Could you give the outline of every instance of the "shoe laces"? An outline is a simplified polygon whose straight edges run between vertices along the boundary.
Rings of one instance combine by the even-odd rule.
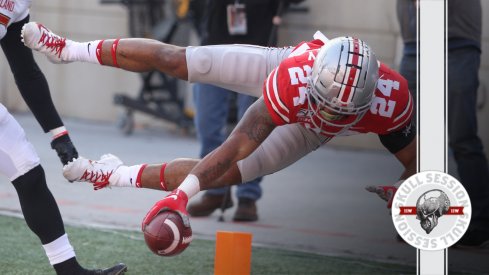
[[[43,25],[42,24],[38,24],[39,29],[41,32],[41,36],[38,42],[38,43],[43,45],[48,49],[49,49],[55,53],[59,58],[61,58],[61,54],[63,50],[66,45],[66,38],[61,37],[56,35],[53,33]]]
[[[94,186],[94,190],[98,190],[103,188],[109,185],[109,179],[112,174],[113,174],[113,170],[105,172],[101,171],[103,170],[97,171],[91,171],[87,169],[84,172],[80,179],[80,180],[85,181],[91,182]]]

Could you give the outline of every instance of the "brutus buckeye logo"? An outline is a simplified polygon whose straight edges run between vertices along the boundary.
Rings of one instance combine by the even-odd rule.
[[[463,186],[454,178],[447,174],[436,171],[426,171],[417,174],[404,181],[395,194],[392,207],[392,216],[395,227],[401,237],[409,244],[419,249],[426,250],[438,250],[447,248],[457,242],[463,235],[466,231],[469,225],[471,214],[471,206],[469,197]]]

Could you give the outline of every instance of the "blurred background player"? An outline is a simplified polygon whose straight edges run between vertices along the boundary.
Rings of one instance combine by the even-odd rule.
[[[272,20],[277,14],[279,6],[284,4],[277,0],[209,0],[199,2],[204,13],[203,19],[198,24],[202,45],[229,44],[249,44],[265,46],[277,46],[269,43],[272,33],[273,25]],[[194,120],[198,138],[201,145],[200,158],[204,157],[224,142],[228,134],[227,125],[233,115],[229,112],[236,111],[237,120],[241,119],[248,107],[257,99],[246,94],[237,94],[233,91],[209,84],[195,83],[193,87],[194,91],[195,116]],[[262,178],[258,178],[251,181],[238,185],[236,193],[238,200],[238,206],[233,217],[234,221],[256,221],[258,218],[256,202],[262,195],[262,189],[260,185]],[[188,209],[190,216],[207,216],[217,209],[226,209],[233,206],[230,187],[211,189],[206,191],[200,199],[190,204]]]
[[[448,53],[447,70],[448,90],[448,123],[449,145],[454,155],[460,180],[470,196],[473,209],[473,214],[469,228],[467,232],[458,244],[469,246],[480,246],[489,243],[489,168],[481,140],[478,135],[477,120],[477,92],[479,85],[479,70],[481,62],[482,9],[480,0],[452,0],[447,2],[448,8]]]
[[[0,7],[0,43],[14,77],[17,86],[24,100],[40,125],[45,133],[50,132],[53,138],[50,146],[56,151],[63,165],[75,158],[79,157],[77,151],[73,144],[67,131],[53,103],[47,81],[44,75],[34,60],[31,50],[23,45],[20,39],[22,26],[29,21],[29,9],[31,4],[31,0],[11,0],[7,1],[2,1]],[[62,41],[50,41],[50,43],[58,43]]]
[[[37,235],[52,266],[59,275],[93,275],[97,274],[114,275],[123,274],[128,269],[123,263],[104,270],[88,270],[80,266],[76,258],[75,252],[65,232],[63,221],[56,202],[47,185],[45,175],[38,156],[32,145],[26,138],[24,131],[4,106],[0,103],[0,174],[5,175],[12,183],[17,193],[24,218],[30,230]],[[34,269],[31,274],[39,274]]]
[[[39,238],[50,262],[57,274],[123,274],[127,268],[123,263],[105,270],[87,270],[79,265],[72,247],[65,232],[63,222],[56,202],[47,186],[44,171],[39,162],[39,158],[32,145],[27,141],[24,131],[1,103],[0,106],[0,173],[8,177],[15,188],[19,199],[24,218],[28,226]],[[63,165],[75,157],[79,157],[53,104],[46,79],[33,59],[32,51],[23,45],[20,39],[22,26],[29,21],[29,9],[31,1],[14,0],[16,1],[0,1],[0,44],[6,56],[17,85],[26,102],[45,132],[50,131],[53,135],[52,148],[56,150]]]
[[[474,211],[469,228],[457,245],[474,247],[483,246],[489,243],[489,168],[481,140],[477,132],[477,91],[479,84],[478,74],[480,65],[482,23],[481,0],[452,0],[447,2],[448,18],[447,34],[448,42],[448,62],[447,66],[448,94],[448,129],[449,147],[452,151],[457,165],[457,171],[449,170],[449,174],[458,175],[459,179],[469,194]],[[413,97],[416,97],[417,78],[417,49],[416,20],[417,0],[397,0],[397,12],[401,33],[404,43],[403,55],[399,72],[407,79]],[[394,186],[373,186],[366,189],[377,194],[387,202],[390,209],[393,196],[400,183]]]
[[[448,129],[449,147],[452,151],[457,165],[457,171],[447,171],[453,175],[458,173],[461,182],[469,194],[474,211],[468,231],[458,243],[459,245],[474,246],[480,246],[489,243],[489,168],[481,140],[478,135],[477,122],[477,91],[479,84],[479,70],[481,59],[482,11],[481,0],[447,0],[448,20],[447,32],[448,46],[447,80],[448,84]],[[410,90],[415,98],[416,76],[416,39],[416,0],[398,0],[397,6],[400,28],[404,43],[404,49],[400,72],[408,81]]]

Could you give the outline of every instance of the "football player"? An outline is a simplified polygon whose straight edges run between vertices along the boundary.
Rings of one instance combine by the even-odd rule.
[[[51,147],[57,152],[59,158],[63,165],[74,158],[78,157],[78,153],[53,103],[47,81],[43,73],[35,61],[31,50],[23,46],[19,38],[23,24],[29,22],[29,10],[32,0],[7,0],[5,1],[0,1],[0,43],[14,77],[17,86],[23,98],[42,128],[45,133],[50,132],[52,135]]]
[[[87,274],[114,275],[124,274],[127,268],[124,264],[119,264],[107,269],[87,270],[78,263],[74,250],[65,231],[63,221],[58,207],[54,198],[47,185],[44,171],[33,145],[28,141],[22,128],[4,106],[0,103],[0,174],[5,175],[12,183],[17,193],[24,218],[29,228],[39,238],[50,263],[59,275]],[[31,274],[38,274],[34,270]]]
[[[378,134],[381,142],[406,167],[399,180],[414,174],[416,161],[415,129],[411,121],[413,110],[413,101],[404,78],[386,65],[378,61],[372,49],[359,38],[341,37],[329,40],[318,31],[312,41],[299,43],[296,47],[268,48],[246,45],[229,45],[181,47],[148,39],[122,39],[98,40],[80,43],[58,36],[41,24],[31,22],[24,26],[23,37],[25,45],[45,54],[51,62],[60,63],[79,61],[116,67],[131,71],[140,72],[155,70],[189,81],[207,83],[255,96],[259,98],[249,109],[225,142],[201,160],[193,159],[178,159],[162,164],[125,166],[115,155],[105,155],[97,162],[80,157],[64,167],[64,176],[71,181],[89,181],[98,189],[107,186],[126,186],[170,190],[174,190],[150,210],[143,221],[143,228],[160,210],[169,209],[179,211],[183,216],[187,216],[186,207],[188,200],[201,190],[245,182],[283,169],[337,136],[370,133]]]
[[[58,206],[47,185],[44,170],[40,163],[39,158],[31,143],[27,141],[24,131],[4,106],[0,103],[0,174],[5,175],[12,183],[17,193],[24,218],[30,230],[37,235],[49,261],[57,274],[123,274],[128,268],[123,264],[119,264],[107,269],[86,270],[78,262],[74,250],[65,231],[63,222]],[[43,74],[35,62],[31,50],[23,46],[19,38],[22,26],[29,21],[29,14],[30,0],[6,0],[0,2],[0,42],[2,49],[5,54],[19,89],[28,106],[44,130],[53,134],[52,148],[56,150],[61,161],[64,165],[78,155],[58,114],[51,99],[48,84]],[[33,270],[32,274],[40,273]]]

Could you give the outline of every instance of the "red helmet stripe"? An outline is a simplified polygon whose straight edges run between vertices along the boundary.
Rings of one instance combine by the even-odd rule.
[[[352,65],[347,67],[346,72],[346,79],[343,80],[342,87],[340,91],[339,98],[341,102],[349,103],[352,100],[359,77],[360,70],[357,69],[361,65],[363,57],[362,56],[363,50],[359,43],[358,39],[354,38],[349,44],[348,59],[348,65]]]

